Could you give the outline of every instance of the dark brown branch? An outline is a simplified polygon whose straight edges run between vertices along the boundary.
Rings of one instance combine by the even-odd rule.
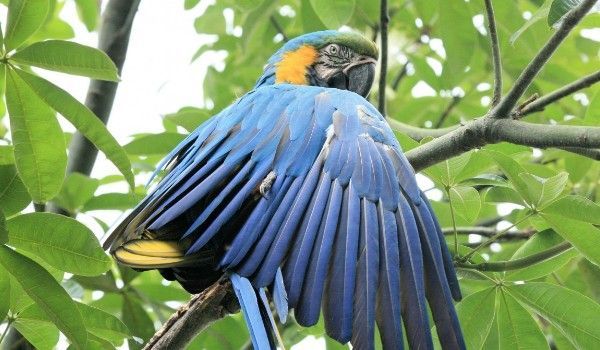
[[[600,70],[575,81],[527,104],[523,108],[519,109],[514,113],[514,117],[519,117],[539,111],[543,111],[546,106],[557,101],[578,91],[588,87],[600,81]]]
[[[382,115],[386,115],[386,86],[388,59],[388,29],[389,17],[387,0],[380,0],[380,22],[379,26],[380,36],[381,61],[379,83],[378,106],[378,110]]]
[[[501,98],[502,94],[502,71],[501,58],[500,54],[498,37],[496,28],[496,24],[494,12],[491,0],[484,0],[485,4],[486,11],[486,15],[488,20],[488,28],[490,39],[492,55],[494,71],[494,86],[492,102],[492,106],[497,105]]]
[[[160,330],[156,332],[143,349],[150,350],[185,349],[187,344],[191,342],[197,334],[214,322],[230,314],[238,311],[239,307],[228,278],[224,277],[201,293],[194,296],[188,303],[184,305],[164,323]]]
[[[533,80],[544,66],[558,47],[571,31],[579,22],[597,1],[595,0],[583,0],[579,5],[565,15],[561,24],[556,31],[523,71],[507,94],[490,113],[490,116],[494,118],[508,118],[511,112]]]

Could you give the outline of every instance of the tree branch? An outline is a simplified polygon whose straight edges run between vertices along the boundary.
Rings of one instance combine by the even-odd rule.
[[[485,237],[492,237],[499,232],[498,230],[492,227],[479,226],[471,227],[462,227],[458,226],[456,230],[459,234],[472,234],[479,235]],[[523,230],[519,231],[508,231],[503,237],[507,239],[526,239],[530,238],[535,231],[529,230]],[[442,231],[444,235],[450,235],[454,234],[454,230],[451,226],[447,228],[443,228]]]
[[[502,94],[502,69],[500,52],[494,12],[491,0],[484,0],[485,4],[486,13],[488,21],[488,31],[489,31],[493,62],[494,72],[494,88],[492,102],[492,106],[495,106],[500,101]]]
[[[436,138],[444,135],[460,127],[460,125],[453,126],[445,128],[434,129],[426,128],[415,127],[410,125],[391,118],[386,118],[387,121],[391,128],[395,131],[405,134],[411,138],[416,141],[420,141],[425,138],[430,137]]]
[[[570,32],[579,22],[597,1],[595,0],[583,0],[580,4],[565,15],[561,24],[556,31],[523,71],[507,94],[490,112],[490,116],[494,118],[508,118],[511,112],[533,80],[545,65],[555,51]]]
[[[226,276],[221,279],[201,293],[194,296],[188,303],[184,305],[164,323],[161,329],[155,333],[143,349],[150,350],[184,349],[194,338],[199,333],[214,322],[232,313],[238,312],[239,305],[232,289],[230,281]]]
[[[542,262],[558,255],[572,248],[570,243],[565,241],[551,248],[525,257],[513,260],[507,261],[487,262],[476,264],[461,262],[455,262],[456,266],[461,268],[474,269],[481,271],[506,271],[518,269],[533,265]]]
[[[537,99],[526,105],[523,108],[516,111],[513,116],[517,118],[539,111],[543,111],[546,106],[578,91],[588,87],[600,81],[600,70],[593,73],[571,83]]]
[[[385,104],[386,100],[386,82],[387,76],[388,54],[388,29],[389,17],[387,0],[380,0],[380,19],[379,32],[380,30],[381,61],[379,83],[378,106],[379,111],[382,115],[386,115],[386,108]]]
[[[425,144],[411,150],[406,153],[408,160],[417,171],[475,148],[481,147],[490,143],[506,142],[544,149],[550,147],[565,148],[574,147],[579,149],[584,148],[600,148],[600,127],[560,125],[543,125],[508,119],[493,119],[489,117],[484,117],[470,122]]]

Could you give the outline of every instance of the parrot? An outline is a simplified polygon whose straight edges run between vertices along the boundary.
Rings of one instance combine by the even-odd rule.
[[[189,293],[199,293],[223,277],[230,279],[248,327],[254,349],[276,349],[277,326],[274,314],[284,323],[290,311],[299,325],[309,327],[317,323],[322,314],[326,335],[343,344],[350,343],[353,349],[366,350],[375,349],[377,327],[383,349],[433,349],[432,326],[443,349],[466,349],[454,303],[462,298],[451,255],[431,205],[417,184],[415,174],[387,121],[367,99],[374,80],[379,51],[374,42],[355,32],[327,30],[302,35],[286,42],[271,56],[252,90],[207,120],[192,132],[159,163],[153,176],[154,185],[143,200],[116,225],[103,244],[118,262],[139,270],[157,269],[167,280],[177,280]]]

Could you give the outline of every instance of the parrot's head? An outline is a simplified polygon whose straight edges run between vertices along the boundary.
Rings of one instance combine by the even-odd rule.
[[[270,58],[262,76],[258,81],[256,86],[281,83],[320,86],[349,90],[366,97],[370,91],[374,78],[378,52],[376,45],[370,40],[357,33],[330,30],[310,33],[295,38],[289,41]]]

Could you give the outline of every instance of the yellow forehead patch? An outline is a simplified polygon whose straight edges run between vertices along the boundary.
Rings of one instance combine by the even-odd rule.
[[[307,67],[315,62],[318,56],[317,50],[311,46],[305,45],[292,52],[284,53],[282,59],[276,65],[276,83],[307,84],[306,71]]]

